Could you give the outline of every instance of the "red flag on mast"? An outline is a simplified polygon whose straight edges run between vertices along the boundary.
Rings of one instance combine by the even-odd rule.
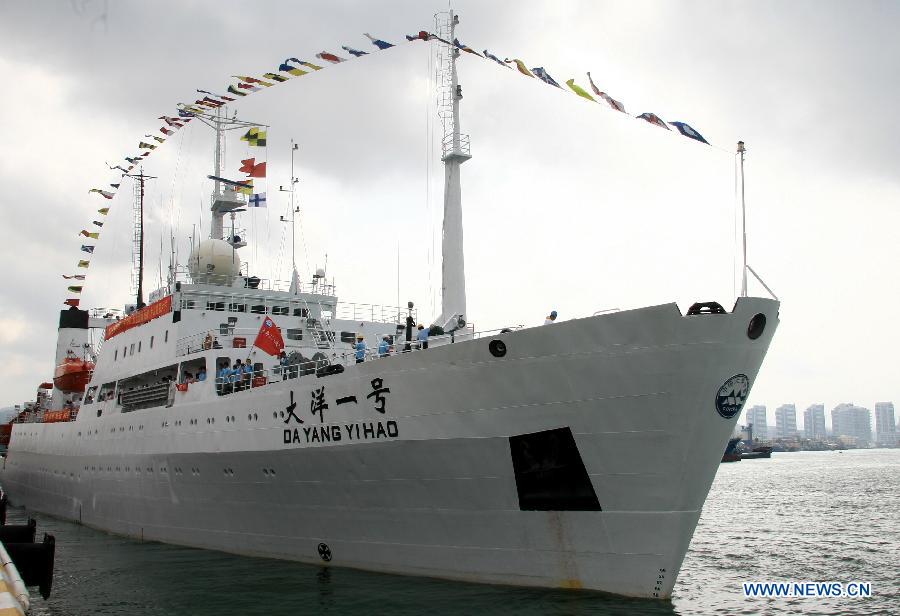
[[[280,330],[271,318],[265,317],[255,341],[254,346],[272,356],[277,356],[284,348],[284,342]]]
[[[266,177],[266,163],[265,161],[258,164],[255,163],[255,158],[241,160],[242,165],[239,170],[240,172],[247,173],[250,177],[261,178]]]

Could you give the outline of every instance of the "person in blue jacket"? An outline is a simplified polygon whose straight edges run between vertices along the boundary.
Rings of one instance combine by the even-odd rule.
[[[429,328],[424,328],[423,324],[419,324],[418,327],[417,339],[422,349],[427,349],[428,347]]]
[[[252,382],[253,374],[254,370],[249,358],[248,358],[244,364],[242,378],[243,384],[243,388],[246,389],[250,388],[252,386]]]
[[[380,357],[387,357],[390,353],[390,340],[389,336],[384,336],[379,344],[378,349],[378,353]]]
[[[220,395],[231,393],[231,383],[230,378],[231,372],[227,361],[220,363],[220,368],[217,374],[217,384]]]
[[[367,348],[362,335],[357,335],[357,342],[355,346],[356,354],[355,352],[356,364],[363,363],[365,360],[366,350]]]

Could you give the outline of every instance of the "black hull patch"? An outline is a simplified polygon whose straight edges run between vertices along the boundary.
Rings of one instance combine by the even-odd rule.
[[[554,511],[598,511],[602,510],[569,427],[557,429],[509,437],[510,448],[521,510]]]

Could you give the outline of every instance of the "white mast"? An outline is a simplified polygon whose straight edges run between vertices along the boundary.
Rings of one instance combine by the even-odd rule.
[[[299,181],[294,172],[294,162],[295,154],[298,149],[298,144],[291,138],[291,179],[289,188],[279,187],[280,192],[290,192],[290,203],[291,217],[289,221],[283,215],[279,217],[281,222],[290,222],[292,235],[292,272],[291,283],[289,292],[295,295],[299,293],[300,287],[300,283],[296,263],[296,236],[295,227],[296,215],[299,211],[299,207],[294,205],[294,193],[296,185]]]
[[[777,302],[778,298],[772,290],[749,264],[747,259],[746,209],[744,183],[744,155],[746,151],[745,145],[743,141],[739,141],[737,145],[737,151],[740,155],[741,204],[742,206],[742,226],[743,248],[743,259],[742,278],[741,297],[747,297],[748,294],[747,277],[748,272],[753,275],[756,279]]]
[[[459,20],[452,10],[447,14],[438,14],[437,19],[438,35],[452,45],[438,47],[440,90],[439,115],[443,123],[442,158],[445,168],[444,206],[442,248],[442,313],[435,323],[447,329],[456,329],[458,320],[467,315],[466,301],[460,175],[460,164],[471,158],[469,137],[460,133],[459,108],[462,92],[457,80],[456,63],[460,51],[452,44],[455,39],[455,27]]]
[[[214,160],[215,170],[214,175],[217,177],[222,177],[222,168],[224,161],[224,149],[225,145],[224,132],[224,120],[223,115],[225,108],[224,106],[216,109],[216,117],[212,122],[216,135],[215,157]],[[225,210],[218,209],[213,205],[210,233],[210,238],[217,239],[222,239],[224,234],[223,221]],[[214,189],[212,198],[213,204],[216,203],[222,195],[221,188],[221,184],[219,180],[214,180]]]
[[[213,177],[223,177],[226,145],[225,131],[261,126],[262,124],[238,120],[234,117],[228,118],[227,109],[224,105],[217,108],[214,116],[210,113],[194,113],[195,118],[215,131],[216,137],[214,164],[215,169]],[[213,192],[211,198],[211,215],[210,239],[225,239],[224,226],[224,216],[229,213],[234,227],[234,214],[247,205],[246,200],[230,186],[224,186],[219,180],[215,179]],[[226,241],[236,249],[247,245],[245,241],[236,239],[234,228]]]

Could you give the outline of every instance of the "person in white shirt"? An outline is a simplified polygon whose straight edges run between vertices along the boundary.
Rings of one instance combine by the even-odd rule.
[[[544,325],[548,325],[554,323],[557,317],[557,311],[553,310],[545,320]]]

